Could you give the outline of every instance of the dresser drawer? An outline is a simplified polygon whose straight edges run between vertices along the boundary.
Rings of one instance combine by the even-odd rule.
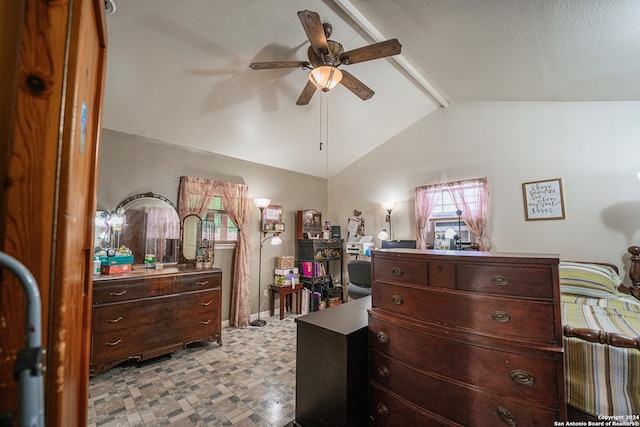
[[[434,414],[430,414],[418,407],[390,392],[374,383],[370,383],[369,388],[369,414],[377,426],[387,426],[391,427],[400,426],[412,426],[449,427],[453,426],[462,427],[461,425],[442,418]]]
[[[490,294],[552,299],[553,295],[552,269],[548,268],[516,267],[497,265],[485,265],[457,264],[456,269],[456,289]]]
[[[525,401],[519,401],[506,396],[481,390],[440,377],[426,374],[387,358],[384,362],[390,373],[386,381],[388,390],[427,411],[438,415],[460,425],[484,427],[509,426],[550,426],[559,419],[559,412],[552,408],[530,404]]]
[[[554,306],[552,302],[537,301],[459,292],[453,292],[431,288],[418,289],[414,287],[376,282],[372,283],[372,307],[418,320],[436,324],[498,334],[509,335],[530,341],[545,342],[555,342],[556,336],[554,316]]]
[[[107,282],[95,282],[93,290],[93,305],[127,301],[147,297],[149,292],[149,283],[143,280],[130,280],[125,281]],[[160,287],[160,291],[166,291],[166,293],[171,293],[171,281]]]
[[[213,340],[215,335],[219,335],[219,321],[217,325],[214,313],[193,313],[188,310],[184,310],[181,315],[171,319],[159,320],[154,323],[143,323],[130,328],[98,333],[94,333],[92,341],[92,364],[99,365],[103,363],[119,359],[134,358],[144,359],[144,355],[148,352],[155,352],[159,349],[171,347],[182,348],[186,343],[208,337]]]
[[[435,374],[490,391],[541,404],[553,406],[558,405],[558,366],[561,367],[562,353],[549,353],[548,357],[519,354],[455,341],[422,331],[417,331],[378,319],[372,314],[369,319],[370,378],[388,386],[389,376],[383,375],[388,372],[387,358],[397,361],[421,371]],[[378,334],[383,334],[382,341],[378,338]],[[461,357],[466,361],[461,366]]]
[[[184,292],[197,291],[209,289],[217,289],[221,287],[221,274],[217,273],[209,273],[205,274],[194,274],[181,276],[176,278],[175,292]]]
[[[408,283],[419,285],[427,285],[428,281],[427,267],[427,263],[420,261],[415,261],[400,258],[396,259],[376,257],[373,266],[373,273],[376,280],[395,282]]]
[[[93,308],[93,326],[94,333],[111,332],[134,327],[138,327],[145,324],[154,324],[183,317],[192,318],[196,315],[205,314],[209,312],[214,312],[219,300],[219,293],[216,289],[208,291],[194,292],[188,294],[158,297],[151,298],[133,302],[124,302],[112,304],[104,304]]]

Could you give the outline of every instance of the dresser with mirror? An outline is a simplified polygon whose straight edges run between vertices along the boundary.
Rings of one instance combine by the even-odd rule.
[[[127,360],[144,361],[172,353],[196,342],[214,342],[221,344],[221,296],[222,271],[213,266],[213,243],[209,244],[211,264],[196,266],[197,253],[202,253],[203,231],[208,225],[196,217],[187,217],[181,225],[175,206],[167,199],[152,192],[133,196],[120,203],[113,212],[100,211],[96,212],[94,248],[96,252],[101,254],[125,247],[130,250],[134,260],[131,272],[111,275],[95,275],[93,282],[93,313],[90,376],[97,375]],[[152,265],[144,262],[151,254],[155,261]]]

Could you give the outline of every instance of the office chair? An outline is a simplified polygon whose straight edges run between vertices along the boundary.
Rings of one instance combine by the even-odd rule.
[[[353,299],[358,299],[366,296],[371,295],[371,262],[367,260],[349,260],[347,266],[349,278],[348,289],[348,295]]]

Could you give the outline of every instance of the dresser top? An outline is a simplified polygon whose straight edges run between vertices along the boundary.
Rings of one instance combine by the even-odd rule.
[[[454,250],[438,250],[416,249],[377,249],[372,252],[372,256],[394,256],[406,258],[436,258],[449,261],[490,262],[538,262],[553,263],[557,264],[559,261],[559,254],[529,253],[503,252],[468,251]]]
[[[142,268],[142,266],[135,265],[130,273],[124,273],[109,275],[93,275],[93,282],[99,282],[120,279],[153,278],[157,277],[181,275],[201,274],[221,272],[221,268],[197,269],[193,266],[182,264],[174,264],[158,270],[154,269],[148,269]]]

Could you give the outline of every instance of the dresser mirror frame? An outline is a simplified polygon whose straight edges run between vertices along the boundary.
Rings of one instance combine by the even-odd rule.
[[[176,207],[170,200],[163,196],[149,192],[134,195],[120,202],[115,211],[126,216],[126,223],[118,236],[112,236],[112,247],[119,245],[129,247],[134,257],[134,264],[143,264],[146,254],[156,254],[156,262],[164,264],[177,264],[180,258],[181,248],[181,239],[180,221]],[[156,211],[157,221],[155,229],[150,228],[151,224],[148,223],[149,213]],[[163,236],[149,236],[149,233],[167,233]]]
[[[188,263],[194,262],[197,267],[199,266],[198,261],[202,262],[202,267],[207,268],[213,268],[215,239],[215,226],[214,221],[209,219],[209,214],[205,214],[204,220],[195,214],[190,214],[183,218],[182,225],[182,261]]]
[[[182,228],[182,255],[185,260],[189,261],[193,261],[196,257],[201,230],[201,218],[194,214],[190,214],[183,219]]]

